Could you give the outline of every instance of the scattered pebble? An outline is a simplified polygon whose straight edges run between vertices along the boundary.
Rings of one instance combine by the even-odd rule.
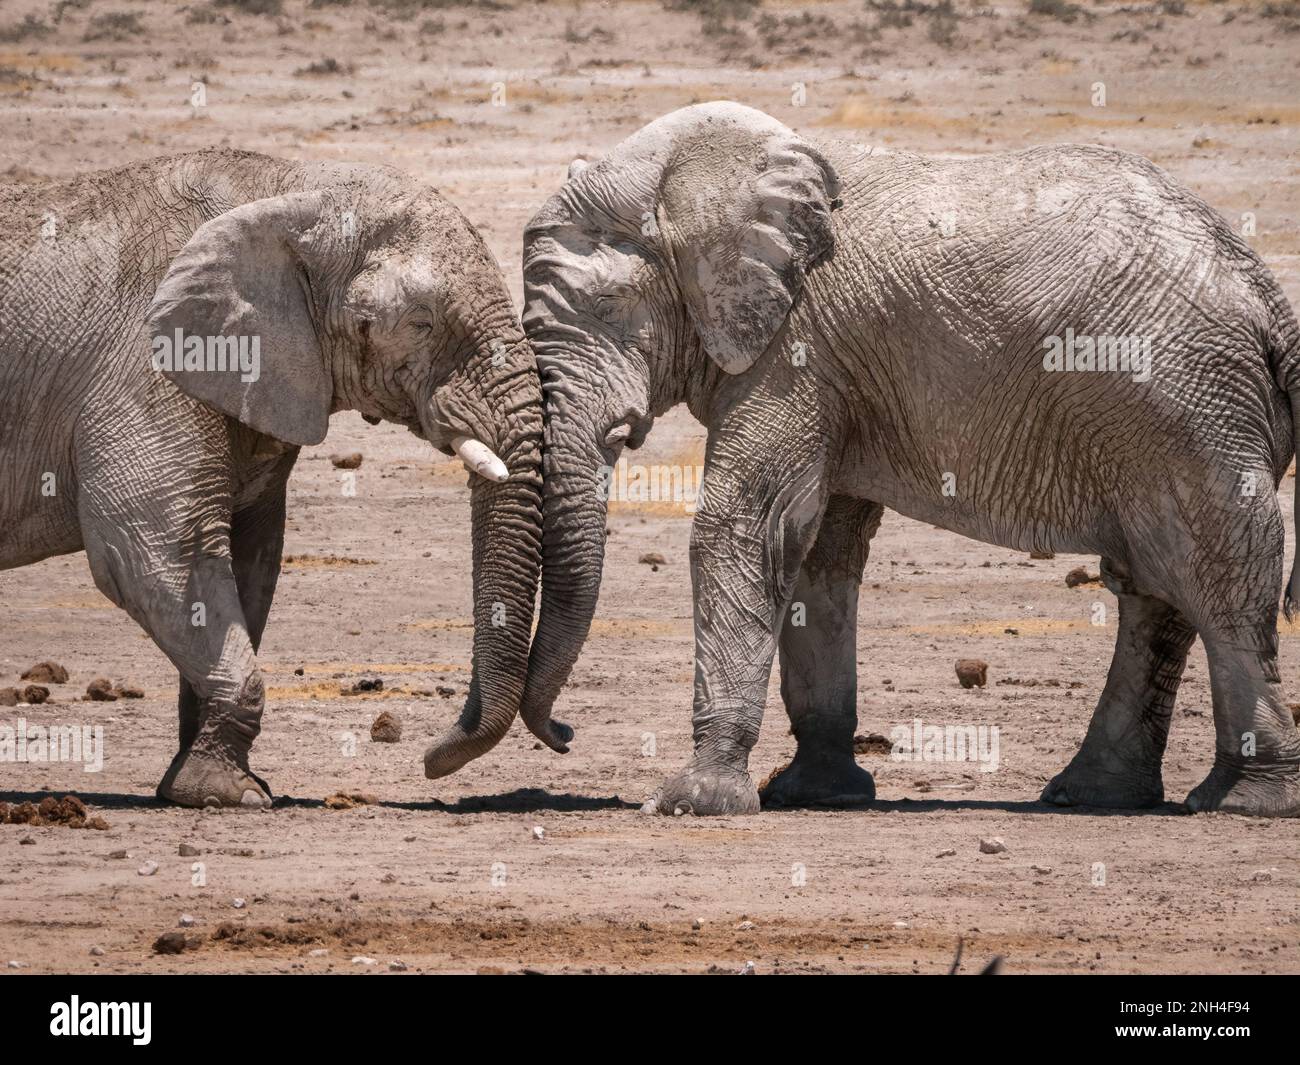
[[[369,957],[357,955],[351,959],[353,965],[372,966],[376,964],[376,959]]]
[[[237,897],[232,902],[233,908],[240,910],[245,909],[247,904],[245,899],[241,897]]]
[[[408,971],[408,966],[402,960],[394,960],[389,963],[388,969],[392,972],[404,972]]]
[[[26,963],[16,960],[10,960],[7,964],[9,969],[19,969],[27,967]]]
[[[1007,848],[1003,840],[999,837],[981,838],[979,845],[979,849],[981,853],[990,854],[995,854],[1005,852]]]
[[[145,877],[152,876],[157,872],[159,865],[156,861],[151,860],[146,862],[137,869],[138,875]]]
[[[540,841],[545,839],[545,829],[541,826],[533,826],[532,831],[532,835],[533,839]]]
[[[753,931],[756,927],[753,921],[745,920],[736,925],[736,930],[744,932]]]
[[[92,945],[89,951],[90,956],[97,957],[101,957],[105,955],[105,950],[101,947],[97,945]]]
[[[196,857],[201,855],[201,850],[193,845],[186,843],[180,843],[178,850],[179,856],[186,857]]]
[[[1039,875],[1048,875],[1053,872],[1053,868],[1048,866],[1034,865],[1031,868],[1033,872]]]
[[[154,942],[153,947],[154,952],[158,954],[180,954],[189,949],[196,949],[201,941],[196,937],[188,937],[181,931],[168,931],[159,936]]]
[[[957,852],[955,849],[949,848],[943,850],[936,855],[936,858],[942,858],[955,856]]]
[[[328,948],[316,948],[308,951],[308,957],[322,957],[327,956],[330,952]]]
[[[179,919],[178,923],[179,927],[185,928],[192,927],[196,924],[196,920],[192,915],[186,914],[182,914]]]
[[[702,918],[694,918],[691,923],[691,927],[693,931],[702,931],[704,923]]]
[[[756,968],[755,963],[751,960],[747,960],[741,970],[736,975],[754,975],[756,972]]]

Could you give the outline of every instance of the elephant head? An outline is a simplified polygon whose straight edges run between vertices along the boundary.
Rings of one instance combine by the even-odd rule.
[[[155,367],[185,393],[250,428],[293,446],[320,443],[332,412],[355,408],[369,421],[399,422],[446,454],[458,453],[474,473],[471,495],[475,632],[471,686],[460,720],[424,756],[427,776],[443,776],[494,745],[514,721],[522,693],[540,558],[540,489],[541,401],[535,363],[493,256],[467,220],[429,188],[369,167],[350,179],[249,202],[205,221],[174,257],[147,311]]]
[[[808,270],[832,254],[831,210],[838,205],[838,178],[822,154],[773,118],[738,104],[710,103],[676,111],[644,127],[597,164],[573,164],[567,184],[532,219],[524,234],[525,328],[537,356],[545,402],[543,564],[540,618],[532,646],[522,712],[530,729],[554,750],[565,751],[572,732],[549,714],[587,635],[597,601],[604,554],[608,473],[624,447],[639,447],[656,416],[682,400],[707,422],[709,398],[729,375],[743,375],[764,355],[798,297]]]

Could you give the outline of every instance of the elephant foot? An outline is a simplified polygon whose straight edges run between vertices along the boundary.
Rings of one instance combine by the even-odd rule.
[[[824,807],[837,808],[865,806],[875,799],[875,787],[872,775],[856,763],[851,755],[845,754],[835,757],[809,758],[799,752],[789,765],[772,776],[760,791],[762,806],[768,808]]]
[[[666,780],[652,801],[654,808],[661,814],[670,815],[721,816],[758,813],[760,808],[758,792],[747,772],[717,765],[690,766]]]
[[[266,783],[246,768],[205,750],[192,748],[177,754],[156,790],[157,798],[183,806],[199,808],[209,806],[264,808],[272,805],[270,788]]]
[[[1300,816],[1300,764],[1286,763],[1265,767],[1253,767],[1247,770],[1240,767],[1216,763],[1206,779],[1189,794],[1185,802],[1189,810],[1196,813],[1214,811],[1248,816],[1280,818]]]
[[[1147,808],[1159,805],[1164,801],[1164,789],[1159,765],[1140,769],[1121,766],[1113,757],[1102,761],[1088,757],[1082,749],[1070,763],[1047,784],[1041,795],[1041,801],[1055,805],[1128,809]]]

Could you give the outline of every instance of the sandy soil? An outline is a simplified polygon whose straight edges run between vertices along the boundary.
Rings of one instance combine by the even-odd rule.
[[[1063,575],[1086,558],[1031,560],[887,514],[866,573],[859,640],[860,731],[885,733],[900,723],[997,725],[1001,767],[902,763],[867,754],[882,800],[869,812],[785,812],[703,821],[642,816],[636,808],[688,756],[692,653],[685,507],[669,504],[615,506],[600,615],[557,714],[579,730],[571,755],[542,751],[519,725],[493,753],[436,785],[420,772],[424,743],[455,715],[469,679],[468,497],[464,474],[401,431],[340,415],[325,446],[305,451],[291,483],[287,563],[261,656],[270,698],[253,762],[282,798],[272,813],[205,813],[160,807],[151,795],[175,748],[174,671],[149,640],[94,590],[81,555],[0,574],[0,687],[38,659],[57,659],[72,675],[45,706],[4,709],[0,720],[103,725],[107,758],[99,775],[72,765],[0,765],[0,800],[76,793],[111,824],[107,831],[0,825],[0,959],[36,971],[387,971],[396,960],[415,970],[728,971],[943,971],[961,934],[969,968],[1001,953],[1010,972],[1300,971],[1300,824],[1188,815],[1175,803],[1138,815],[1052,809],[1035,802],[1041,787],[1075,752],[1106,673],[1115,624],[1092,625],[1094,603],[1114,604],[1100,586],[1067,589]],[[1233,1],[1131,9],[1089,4],[1089,17],[1030,15],[1020,0],[874,29],[890,15],[857,3],[767,3],[747,18],[705,18],[653,4],[284,3],[279,15],[220,6],[91,0],[65,5],[7,0],[0,12],[0,180],[37,180],[218,143],[298,157],[386,161],[427,176],[483,229],[518,296],[519,229],[576,154],[598,154],[649,119],[688,102],[728,96],[760,107],[812,135],[849,137],[887,149],[967,154],[1065,139],[1144,152],[1234,220],[1253,213],[1258,247],[1295,301],[1300,295],[1296,49],[1300,18]],[[1210,767],[1213,735],[1204,655],[1197,649],[1183,688],[1164,772],[1168,797],[1180,801]],[[662,420],[637,462],[692,464],[702,459],[700,427],[679,411]],[[774,679],[765,728],[751,765],[760,779],[794,752]],[[98,704],[76,700],[98,675],[139,685],[146,698]],[[966,655],[989,661],[989,687],[961,690],[952,666]],[[194,950],[161,956],[150,945],[191,914]],[[326,456],[354,449],[366,454],[351,497]],[[369,725],[386,708],[405,721],[402,743],[371,743]],[[339,791],[370,793],[378,802],[335,811],[321,801]],[[1283,676],[1296,677],[1300,638],[1283,633]],[[378,676],[382,693],[342,695],[357,679]],[[653,550],[667,559],[656,571],[636,559]],[[989,836],[1005,840],[1003,854],[979,853]],[[1092,107],[1094,82],[1106,83],[1106,107]],[[202,80],[207,106],[189,103]]]

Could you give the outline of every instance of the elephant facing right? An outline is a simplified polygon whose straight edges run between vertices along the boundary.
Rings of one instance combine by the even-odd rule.
[[[1120,607],[1114,661],[1080,751],[1043,793],[1049,803],[1138,808],[1163,801],[1161,765],[1177,687],[1195,636],[1209,655],[1216,742],[1210,773],[1186,798],[1189,808],[1278,817],[1300,815],[1300,738],[1279,685],[1277,619],[1285,534],[1275,490],[1291,459],[1300,400],[1300,331],[1290,307],[1260,259],[1213,211],[1147,161],[1112,150],[1064,145],[958,161],[869,152],[852,142],[811,143],[767,115],[733,103],[688,106],[653,122],[568,180],[525,230],[525,328],[537,356],[546,400],[542,601],[521,711],[531,730],[558,751],[573,735],[550,711],[588,633],[602,575],[608,467],[644,439],[656,415],[683,401],[708,428],[706,469],[691,536],[695,624],[694,759],[657,792],[660,813],[730,814],[757,811],[761,800],[748,772],[776,652],[798,754],[761,796],[768,805],[857,803],[874,796],[872,777],[855,763],[857,601],[863,566],[883,508],[1018,551],[1096,553]],[[790,603],[801,602],[804,626],[785,623]],[[1286,604],[1300,593],[1293,569]]]

